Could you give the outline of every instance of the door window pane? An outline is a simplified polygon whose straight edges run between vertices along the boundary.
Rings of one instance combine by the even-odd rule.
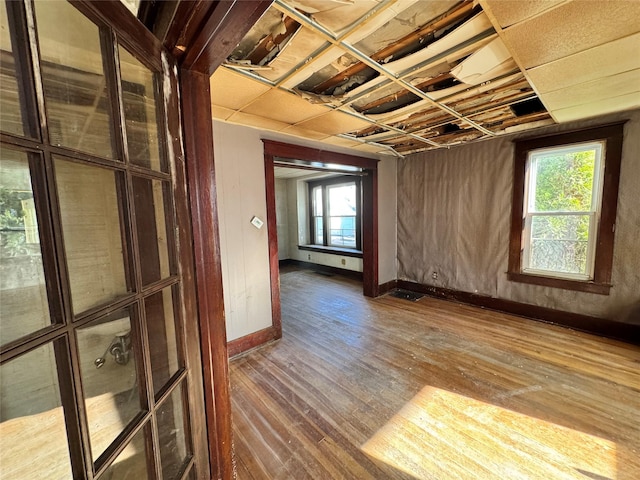
[[[183,402],[182,384],[173,392],[159,408],[157,415],[162,470],[164,479],[173,479],[178,478],[187,460],[190,453],[185,436],[186,413]]]
[[[81,374],[93,457],[95,461],[141,410],[135,356],[133,350],[134,340],[131,329],[131,311],[126,310],[115,313],[106,318],[97,320],[77,330],[77,339]]]
[[[137,165],[156,170],[167,170],[161,167],[158,124],[156,113],[156,102],[154,74],[125,49],[120,46],[119,51],[127,141],[130,161]]]
[[[129,444],[106,470],[100,478],[110,480],[142,480],[150,478],[148,472],[146,448],[146,443],[151,438],[149,426],[145,426],[141,431],[137,433]]]
[[[47,344],[0,366],[0,479],[24,479],[37,480],[70,479],[72,475],[69,457],[63,410],[61,403],[53,344]]]
[[[133,177],[133,189],[135,200],[136,221],[140,248],[140,256],[143,284],[145,285],[170,276],[169,252],[167,242],[167,222],[168,214],[164,201],[163,182],[156,180],[151,180],[139,177]]]
[[[35,8],[41,57],[41,69],[51,143],[108,158],[114,158],[110,98],[110,94],[104,73],[99,28],[70,4],[66,2],[36,0]]]
[[[0,52],[0,103],[2,106],[0,109],[0,129],[5,132],[24,136],[24,132],[16,73],[16,62],[12,47],[6,2],[3,0],[0,3],[0,45],[2,45]]]
[[[178,350],[178,342],[176,336],[176,326],[174,316],[174,300],[171,287],[167,287],[161,291],[145,299],[146,320],[148,333],[153,340],[150,344],[150,352],[154,391],[157,395],[160,390],[179,369]]]
[[[114,299],[128,291],[125,276],[123,248],[119,216],[117,178],[114,172],[103,168],[75,163],[57,158],[55,162],[56,177],[70,281],[73,309],[76,314]]]
[[[43,328],[51,324],[48,307],[38,226],[27,154],[3,148],[0,154],[0,334],[1,344],[5,344]]]

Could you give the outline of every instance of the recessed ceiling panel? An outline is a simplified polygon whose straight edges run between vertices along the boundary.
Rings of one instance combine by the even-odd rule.
[[[276,89],[272,89],[242,110],[245,112],[288,123],[297,123],[325,113],[328,110],[324,106],[314,105],[294,94]]]
[[[212,104],[234,110],[240,109],[269,90],[270,87],[224,68],[218,68],[211,77],[210,82],[211,96]]]
[[[505,30],[504,37],[508,47],[515,53],[524,67],[528,69],[556,60],[635,33],[640,29],[640,1],[597,1],[589,2],[577,1],[565,3],[530,20],[518,24]]]
[[[538,92],[543,93],[557,90],[595,80],[603,76],[608,76],[640,68],[640,32],[630,36],[613,41],[532,69],[528,71],[529,78],[535,86]]]

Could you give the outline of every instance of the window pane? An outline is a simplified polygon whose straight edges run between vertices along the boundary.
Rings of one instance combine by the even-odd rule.
[[[179,369],[178,351],[174,313],[174,300],[171,286],[145,299],[145,305],[147,328],[149,335],[153,340],[150,344],[150,351],[154,390],[156,394]]]
[[[167,242],[168,233],[167,228],[167,218],[170,214],[165,209],[164,201],[163,182],[156,180],[151,180],[139,177],[133,177],[133,189],[135,200],[136,222],[137,226],[143,284],[146,285],[169,276],[171,272],[169,260],[169,254]]]
[[[182,386],[179,386],[158,409],[157,417],[159,437],[162,470],[164,479],[171,479],[178,478],[187,460],[190,453],[185,437],[186,412],[183,403]]]
[[[73,309],[76,314],[114,299],[127,292],[118,203],[118,192],[115,173],[107,169],[56,159],[55,163],[56,177],[72,297]]]
[[[0,44],[2,48],[0,52],[0,103],[2,106],[0,109],[0,129],[6,132],[19,135],[24,135],[24,130],[18,88],[18,83],[16,75],[16,64],[13,52],[8,19],[6,2],[3,0],[0,3]]]
[[[94,462],[121,432],[141,409],[138,391],[139,382],[137,377],[135,356],[132,350],[135,340],[132,335],[131,328],[130,311],[124,310],[115,313],[106,318],[97,320],[77,330],[77,337],[81,374],[93,457]]]
[[[156,114],[156,102],[153,72],[143,65],[125,49],[120,46],[119,50],[123,95],[125,119],[129,156],[131,163],[156,170],[161,170],[158,125]]]
[[[314,211],[314,216],[323,216],[323,210],[322,187],[315,187],[313,193],[314,203],[313,207]]]
[[[356,216],[356,188],[355,184],[332,186],[327,187],[329,198],[329,216]]]
[[[322,245],[324,242],[323,220],[323,217],[314,217],[315,219],[315,242],[313,243]]]
[[[133,480],[141,480],[150,478],[148,473],[147,458],[145,447],[147,439],[151,438],[149,426],[146,426],[134,436],[132,440],[129,444],[106,470],[100,478],[104,479]]]
[[[3,458],[0,462],[0,479],[31,479],[35,480],[68,479],[72,477],[63,411],[61,403],[53,344],[48,344],[4,364],[0,368],[0,454]]]
[[[534,269],[587,275],[587,258],[590,216],[586,215],[549,216],[537,215],[532,218],[529,268]]]
[[[54,145],[59,145],[110,158],[114,157],[111,127],[110,95],[104,73],[99,32],[99,28],[67,2],[54,2],[43,0],[36,0],[35,6],[41,57],[41,69],[48,120],[50,141]]]
[[[48,307],[38,226],[27,154],[7,149],[2,149],[0,157],[0,343],[5,344],[45,327],[51,324]]]
[[[355,226],[356,216],[343,216],[341,217],[330,217],[331,226],[330,233],[330,244],[336,246],[341,246],[355,248],[356,246],[356,233]]]
[[[534,179],[534,192],[530,199],[530,211],[544,212],[549,211],[590,211],[592,207],[592,196],[597,149],[593,147],[580,149],[578,151],[556,152],[540,155],[534,155],[532,178]]]

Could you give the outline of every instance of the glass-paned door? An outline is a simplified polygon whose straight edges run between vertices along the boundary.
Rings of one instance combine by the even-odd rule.
[[[187,199],[174,197],[175,168],[166,137],[176,134],[167,123],[169,82],[162,82],[170,68],[156,53],[145,56],[87,6],[64,1],[28,0],[24,2],[0,0],[1,43],[0,149],[0,479],[176,479],[196,477],[191,422],[192,418],[182,302],[184,287],[180,271],[175,205]]]

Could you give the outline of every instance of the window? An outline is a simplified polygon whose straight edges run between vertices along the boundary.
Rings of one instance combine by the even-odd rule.
[[[612,125],[516,142],[516,149],[509,273],[510,280],[602,294],[609,294],[613,251],[613,241],[621,151],[623,124]]]
[[[310,226],[312,244],[329,247],[347,248],[360,250],[361,246],[360,207],[360,178],[344,176],[309,183],[311,219]]]
[[[204,414],[190,393],[189,350],[199,348],[185,339],[184,296],[190,286],[182,277],[179,263],[177,206],[184,206],[185,198],[175,193],[174,184],[184,178],[167,143],[167,134],[178,136],[177,113],[169,100],[172,61],[163,66],[159,53],[142,57],[124,37],[100,19],[91,5],[44,1],[20,2],[0,0],[0,29],[6,36],[0,60],[0,307],[0,478],[74,478],[78,479],[137,478],[183,478],[195,474],[194,439],[190,419]]]

